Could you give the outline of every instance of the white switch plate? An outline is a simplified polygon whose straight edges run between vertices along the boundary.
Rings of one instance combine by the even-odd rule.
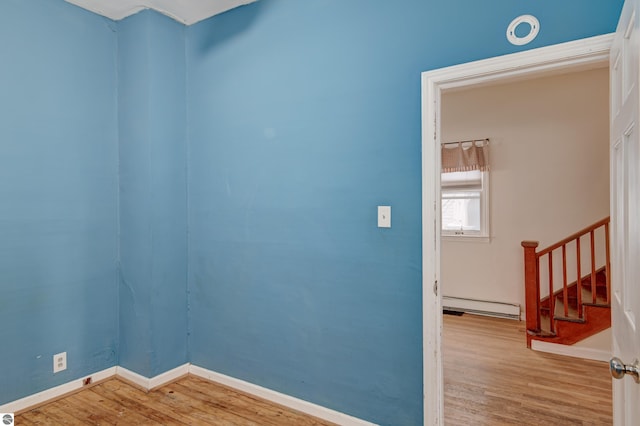
[[[378,206],[378,227],[383,228],[391,228],[391,206]]]
[[[64,353],[60,353],[53,356],[53,373],[57,373],[61,371],[66,370],[67,366],[67,352],[62,352]]]

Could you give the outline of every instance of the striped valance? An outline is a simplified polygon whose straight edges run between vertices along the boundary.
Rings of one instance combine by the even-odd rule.
[[[487,139],[479,140],[442,144],[441,151],[442,173],[460,172],[477,170],[481,171],[485,171],[489,170],[489,155],[488,148],[489,144]]]

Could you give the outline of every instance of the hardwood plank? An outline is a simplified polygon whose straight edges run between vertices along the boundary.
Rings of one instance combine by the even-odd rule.
[[[219,402],[216,397],[214,391],[209,394],[204,394],[194,389],[191,383],[176,383],[167,390],[179,397],[191,402],[193,408],[216,415],[221,416],[229,420],[232,424],[240,422],[245,422],[252,425],[257,423],[257,419],[262,424],[269,424],[266,419],[260,417],[258,408],[253,412],[248,411],[234,404],[227,404]]]
[[[148,393],[116,378],[105,381],[99,384],[16,416],[16,424],[59,425],[77,425],[81,424],[96,425],[212,425],[235,426],[274,425],[283,426],[292,425],[301,426],[322,425],[327,426],[332,424],[323,421],[215,383],[192,376],[188,376]]]
[[[175,383],[162,388],[154,392],[150,392],[148,396],[155,401],[157,405],[173,410],[177,414],[189,419],[189,424],[213,424],[214,420],[218,425],[230,426],[240,424],[244,424],[250,426],[256,426],[256,422],[246,420],[234,413],[230,413],[215,406],[209,406],[201,401],[192,399],[175,389]]]
[[[147,419],[147,421],[154,422],[158,424],[166,424],[185,425],[189,423],[183,421],[185,416],[177,416],[169,411],[160,410],[159,408],[154,406],[146,393],[127,383],[116,379],[106,382],[102,385],[91,390],[103,399],[115,402],[121,407],[137,413]]]
[[[87,405],[83,404],[78,405],[74,404],[73,399],[70,397],[57,400],[51,404],[51,408],[58,409],[58,417],[63,416],[65,419],[72,418],[76,421],[80,422],[80,424],[100,424],[95,421],[91,407]]]
[[[112,379],[85,391],[76,394],[77,397],[90,407],[98,407],[106,412],[106,423],[116,425],[132,424],[141,425],[162,424],[153,420],[123,404],[117,399],[112,399],[108,396],[101,395],[103,389],[108,383],[115,382],[123,383],[116,379]]]
[[[75,400],[80,404],[100,413],[105,419],[106,424],[116,424],[118,419],[126,415],[127,410],[122,407],[117,403],[104,398],[95,392],[95,387],[89,390],[81,392],[75,395]]]
[[[39,408],[26,412],[20,414],[15,417],[15,423],[20,424],[25,420],[25,424],[29,424],[27,423],[30,422],[35,425],[43,425],[48,424],[48,419],[45,414],[41,412]]]
[[[612,424],[611,380],[606,363],[537,352],[527,349],[525,345],[525,325],[521,322],[465,314],[460,317],[444,315],[443,356],[445,391],[445,423],[453,425],[577,425],[590,424],[605,425]]]
[[[76,426],[83,425],[82,421],[73,415],[73,413],[65,411],[64,406],[59,403],[59,400],[47,405],[47,409],[45,414],[48,419],[48,424],[63,425],[69,425]]]
[[[26,417],[22,416],[20,420],[20,426],[30,426],[38,424],[39,423],[35,423],[31,417]]]
[[[227,408],[247,418],[259,418],[262,425],[272,425],[276,426],[280,425],[284,422],[303,426],[309,425],[328,424],[326,423],[319,423],[317,419],[308,416],[302,413],[297,412],[275,404],[266,405],[261,403],[260,399],[225,386],[217,384],[213,388],[210,382],[204,379],[193,376],[177,385],[193,391],[192,397],[215,403]]]

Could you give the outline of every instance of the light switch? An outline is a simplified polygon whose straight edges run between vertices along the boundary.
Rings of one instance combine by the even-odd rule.
[[[378,227],[383,228],[391,228],[391,206],[378,206]]]

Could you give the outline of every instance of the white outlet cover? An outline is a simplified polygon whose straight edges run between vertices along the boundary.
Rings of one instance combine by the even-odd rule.
[[[62,352],[64,353],[60,353],[53,356],[53,373],[57,373],[61,371],[66,370],[67,366],[67,352]]]
[[[391,228],[391,206],[378,206],[378,227],[381,228]]]

